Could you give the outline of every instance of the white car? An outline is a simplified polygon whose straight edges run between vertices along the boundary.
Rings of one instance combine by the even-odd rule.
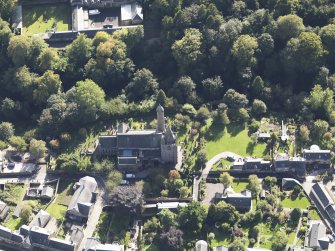
[[[127,179],[131,179],[135,178],[135,174],[134,174],[128,173],[130,174],[126,174],[125,176]]]
[[[120,180],[122,181],[118,184],[123,185],[129,185],[129,181],[127,180]]]

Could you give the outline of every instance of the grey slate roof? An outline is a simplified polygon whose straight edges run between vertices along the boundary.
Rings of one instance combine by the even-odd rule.
[[[11,230],[5,227],[0,225],[0,237],[7,238],[5,239],[10,239],[12,234]]]
[[[33,219],[29,225],[30,228],[36,226],[42,228],[43,228],[47,225],[51,218],[50,214],[44,211],[45,210],[40,210],[37,214]]]
[[[118,148],[129,149],[148,149],[160,148],[161,144],[162,134],[155,131],[129,131],[126,133],[118,134],[117,136],[117,140]],[[144,133],[139,133],[142,132]]]
[[[49,243],[49,247],[60,250],[65,251],[74,251],[75,249],[75,245],[68,241],[63,240],[56,238],[50,238]]]
[[[13,232],[11,238],[11,240],[18,243],[22,243],[24,241],[24,237],[21,235],[17,233]]]
[[[44,186],[41,193],[41,197],[48,198],[52,198],[54,193],[54,189],[52,187],[48,186]]]
[[[319,182],[317,183],[316,183],[312,186],[312,190],[317,198],[318,198],[320,202],[322,207],[325,208],[329,205],[332,204],[333,204],[333,202],[331,198],[326,190],[323,185]]]
[[[226,201],[231,204],[237,208],[251,208],[252,199],[251,192],[248,190],[246,190],[240,193],[230,194],[228,194],[227,197]]]
[[[41,227],[33,226],[30,230],[29,235],[30,243],[35,243],[43,245],[48,246],[49,238],[53,233],[53,232]]]
[[[326,234],[326,228],[324,224],[320,221],[319,222],[313,223],[311,224],[310,229],[308,235],[308,247],[320,247],[323,249],[324,249],[328,248],[329,240]]]
[[[292,189],[296,186],[300,186],[299,182],[295,179],[291,178],[283,178],[282,181],[282,188],[283,190],[288,189]]]
[[[116,148],[117,146],[117,140],[116,136],[100,136],[99,139],[99,143],[101,148],[105,149]]]
[[[91,203],[93,195],[91,194],[95,191],[97,187],[97,183],[95,179],[91,177],[87,176],[85,177],[80,179],[78,183],[76,183],[77,187],[76,191],[72,197],[70,204],[69,204],[67,212],[70,213],[87,217],[89,214],[92,203]]]
[[[335,205],[329,205],[326,209],[326,211],[330,218],[333,218],[331,219],[335,220]]]
[[[10,209],[5,202],[1,201],[0,202],[0,219],[3,220],[6,218],[10,210]]]

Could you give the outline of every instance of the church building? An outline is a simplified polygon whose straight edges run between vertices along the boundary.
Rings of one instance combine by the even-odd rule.
[[[177,135],[172,131],[170,127],[165,125],[164,108],[160,105],[156,108],[157,116],[157,126],[156,130],[130,130],[127,125],[123,124],[119,125],[116,132],[111,135],[105,136],[100,136],[98,142],[96,150],[96,154],[102,156],[117,156],[118,167],[127,170],[132,170],[143,167],[153,167],[159,164],[167,164],[165,163],[176,164],[178,161],[178,156]]]

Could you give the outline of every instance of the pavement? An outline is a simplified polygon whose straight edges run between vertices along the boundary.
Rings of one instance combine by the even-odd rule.
[[[228,157],[233,157],[234,159],[238,159],[243,158],[243,157],[239,155],[232,152],[227,151],[216,155],[208,161],[207,162],[204,169],[203,169],[201,174],[198,178],[194,178],[193,187],[193,192],[192,196],[194,201],[198,201],[199,195],[198,197],[199,191],[199,185],[202,178],[206,179],[210,171],[214,164],[220,160],[220,159],[224,159]]]

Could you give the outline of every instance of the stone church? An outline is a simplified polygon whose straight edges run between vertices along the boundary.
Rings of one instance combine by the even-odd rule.
[[[156,130],[130,130],[127,125],[123,124],[118,125],[117,131],[113,132],[111,135],[105,136],[100,136],[97,145],[96,154],[102,156],[117,156],[118,167],[127,170],[132,170],[143,167],[152,167],[161,164],[176,164],[178,161],[178,156],[177,135],[172,131],[170,127],[165,125],[164,108],[160,105],[156,108],[157,116],[157,126]]]

